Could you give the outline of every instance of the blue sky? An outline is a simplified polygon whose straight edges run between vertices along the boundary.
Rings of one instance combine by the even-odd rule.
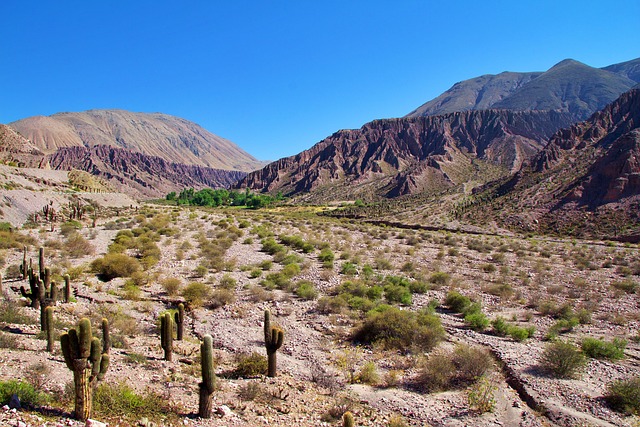
[[[26,117],[92,109],[115,108],[141,112],[161,112],[186,118],[233,142],[260,159],[274,159],[298,153],[340,129],[355,128],[377,118],[400,117],[451,87],[456,82],[480,75],[511,71],[542,71],[569,57],[599,68],[640,57],[640,1],[479,1],[357,0],[289,1],[107,0],[97,1],[0,0],[0,124]]]

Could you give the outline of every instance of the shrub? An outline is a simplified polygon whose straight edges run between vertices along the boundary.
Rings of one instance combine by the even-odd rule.
[[[630,294],[635,293],[637,292],[638,288],[638,284],[634,281],[629,279],[625,279],[625,280],[614,282],[610,285],[616,289],[623,291]]]
[[[335,255],[331,249],[329,248],[323,248],[320,252],[318,258],[322,263],[324,268],[331,268],[333,267],[333,263],[335,259]]]
[[[348,304],[346,300],[341,296],[330,297],[328,296],[324,296],[319,299],[317,303],[316,308],[320,313],[325,314],[329,314],[334,313],[336,314],[344,312],[348,308]]]
[[[401,285],[395,285],[391,284],[384,287],[385,298],[391,303],[400,303],[406,305],[412,305],[412,297],[411,293],[409,289]]]
[[[481,312],[473,312],[466,315],[464,319],[466,324],[474,331],[482,332],[488,327],[490,322],[486,315],[480,311]]]
[[[342,267],[341,272],[341,274],[352,276],[356,275],[358,271],[357,270],[357,266],[354,264],[350,262],[345,262]]]
[[[296,295],[301,298],[307,300],[312,300],[317,298],[319,292],[315,288],[314,284],[309,281],[305,280],[298,282],[296,290]]]
[[[267,358],[256,352],[249,354],[239,354],[236,361],[236,367],[233,373],[235,377],[240,377],[247,378],[254,377],[266,374],[268,366]]]
[[[526,328],[522,328],[511,324],[508,328],[508,335],[516,341],[520,342],[532,337],[535,332],[535,327],[531,326]]]
[[[118,277],[130,277],[135,272],[140,271],[140,264],[133,258],[124,254],[111,253],[95,260],[91,264],[91,269],[100,276],[100,280],[108,281]]]
[[[573,378],[577,376],[579,372],[586,364],[586,357],[580,352],[576,346],[569,342],[561,341],[554,341],[546,346],[540,359],[540,363],[541,367],[555,377],[560,378]]]
[[[503,317],[499,316],[498,317],[494,319],[491,323],[493,329],[493,333],[498,336],[506,336],[508,333],[509,326],[508,324]]]
[[[493,411],[496,405],[496,401],[494,397],[494,394],[498,387],[485,376],[482,376],[478,381],[474,383],[468,391],[467,394],[468,403],[470,408],[480,414]]]
[[[451,310],[458,313],[462,313],[465,309],[471,305],[471,301],[470,298],[463,295],[456,291],[451,291],[447,293],[444,304]]]
[[[618,360],[624,358],[624,350],[627,344],[626,340],[615,338],[612,342],[608,342],[594,338],[588,337],[583,339],[581,346],[582,350],[588,357],[601,359]]]
[[[129,386],[125,382],[120,382],[115,384],[111,383],[100,382],[95,391],[93,398],[94,409],[95,413],[107,417],[113,417],[124,418],[130,421],[137,420],[141,417],[152,419],[157,419],[164,418],[172,412],[167,399],[158,393],[148,391],[143,394],[138,394]]]
[[[187,285],[182,291],[182,295],[188,303],[195,307],[202,306],[204,302],[209,298],[210,292],[209,288],[204,284],[200,282],[192,282]]]
[[[93,255],[95,251],[95,247],[81,235],[76,232],[72,232],[67,238],[64,244],[64,247],[68,255],[73,258],[79,258],[88,255]]]
[[[221,278],[220,282],[220,286],[224,289],[231,290],[235,289],[237,285],[237,281],[233,277],[228,274],[226,274]]]
[[[45,394],[36,390],[32,384],[24,381],[9,380],[7,381],[0,381],[0,405],[4,405],[8,404],[13,394],[16,394],[20,400],[22,405],[28,407],[36,407],[45,403],[48,399]]]
[[[606,401],[614,410],[628,414],[640,415],[640,377],[635,377],[630,379],[615,381],[607,386],[607,390],[604,397]]]
[[[429,282],[435,285],[442,286],[444,286],[448,284],[450,280],[450,276],[448,273],[442,272],[434,272],[429,278]]]
[[[367,318],[356,330],[354,334],[354,340],[365,343],[380,343],[383,347],[406,351],[414,346],[423,351],[428,351],[435,347],[439,341],[443,338],[445,333],[439,319],[436,315],[424,310],[417,313],[401,310],[395,307],[387,307],[371,313]]]
[[[420,368],[417,380],[417,385],[421,388],[429,392],[436,391],[442,391],[454,388],[461,388],[473,383],[476,381],[490,370],[493,362],[489,353],[482,349],[461,344],[451,350],[443,351],[432,354]]]
[[[228,289],[218,289],[213,291],[209,302],[209,308],[215,309],[233,303],[236,299],[235,295],[233,291]]]
[[[380,377],[376,365],[373,361],[368,361],[359,370],[356,375],[356,381],[360,383],[371,385],[377,385],[380,381]]]
[[[177,295],[181,285],[181,283],[180,279],[176,278],[167,278],[161,281],[161,285],[165,291],[169,296],[173,296]]]

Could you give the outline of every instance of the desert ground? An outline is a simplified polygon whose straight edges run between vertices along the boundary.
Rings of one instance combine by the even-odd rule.
[[[88,316],[99,336],[101,318],[109,319],[113,344],[109,370],[96,389],[93,418],[113,426],[142,425],[228,426],[341,425],[344,411],[352,412],[357,426],[638,426],[640,418],[613,410],[604,398],[610,383],[640,376],[640,257],[638,245],[529,236],[507,236],[399,229],[316,215],[311,209],[205,209],[147,204],[129,209],[101,210],[94,228],[90,215],[74,222],[35,225],[2,234],[3,299],[0,314],[0,382],[20,379],[42,394],[34,407],[0,409],[0,425],[83,426],[72,418],[73,400],[72,373],[65,365],[58,340],[52,353],[46,351],[46,338],[40,331],[40,314],[18,290],[29,285],[19,274],[24,248],[36,267],[39,247],[44,247],[45,262],[58,286],[69,273],[75,294],[70,303],[58,301],[53,311],[58,335]],[[567,379],[552,374],[542,355],[555,343],[569,342],[579,349],[586,337],[625,343],[622,357],[587,357]],[[200,342],[205,334],[213,336],[217,380],[212,419],[197,418]],[[398,346],[391,326],[402,329],[402,317],[383,317],[396,311],[438,318],[444,332],[439,339]],[[164,361],[159,332],[159,316],[182,301],[186,306],[185,339],[174,342],[172,362]],[[284,345],[277,351],[278,375],[270,379],[252,364],[264,360],[263,318],[266,309],[284,332]],[[111,252],[127,255],[137,267],[106,282],[94,262]],[[389,327],[390,335],[362,339],[367,320],[376,317]],[[455,294],[474,302],[474,310],[461,315],[452,304]],[[459,377],[465,362],[468,370],[483,367],[470,378]]]

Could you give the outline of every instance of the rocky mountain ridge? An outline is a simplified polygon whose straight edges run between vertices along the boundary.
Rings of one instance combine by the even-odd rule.
[[[357,130],[341,130],[300,154],[273,162],[261,170],[250,173],[235,187],[271,191],[282,191],[286,194],[308,193],[324,186],[339,187],[345,190],[368,192],[359,195],[391,197],[459,185],[489,169],[501,175],[517,170],[523,161],[535,155],[555,131],[572,123],[572,115],[558,112],[514,112],[503,110],[486,110],[450,113],[446,115],[372,121]]]

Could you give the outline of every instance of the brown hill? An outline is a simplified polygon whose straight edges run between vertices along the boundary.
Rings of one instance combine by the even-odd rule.
[[[263,164],[230,141],[213,134],[196,124],[180,118],[158,113],[136,113],[120,110],[92,110],[78,113],[61,113],[46,117],[41,116],[27,118],[11,123],[10,126],[20,132],[45,154],[53,154],[58,148],[73,147],[92,147],[98,145],[108,145],[162,158],[166,161],[219,169],[249,171],[260,168]]]
[[[0,124],[0,163],[11,164],[26,166],[31,166],[38,163],[44,157],[44,153],[36,147],[28,140],[11,128],[5,125]]]
[[[640,230],[640,89],[633,89],[587,120],[557,132],[546,147],[534,159],[506,184],[478,195],[478,199],[489,200],[495,216],[504,223],[517,228],[578,234],[586,236],[605,235],[613,238],[621,234],[632,235]],[[489,214],[488,203],[479,203],[470,211],[469,218],[487,218]]]
[[[127,194],[137,197],[162,197],[172,191],[179,191],[184,188],[221,187],[227,187],[245,176],[246,172],[221,170],[194,165],[187,165],[169,162],[159,157],[145,155],[134,151],[116,148],[104,145],[89,147],[71,147],[61,148],[47,158],[53,169],[69,170],[74,169],[82,170],[109,182],[111,186]]]
[[[554,112],[513,112],[501,110],[487,110],[446,114],[448,115],[372,121],[358,130],[343,130],[336,133],[300,154],[273,162],[261,170],[253,172],[237,184],[238,188],[246,187],[257,190],[292,194],[314,192],[308,196],[314,200],[340,200],[358,198],[371,199],[382,196],[395,196],[426,191],[441,191],[446,188],[474,181],[481,182],[507,174],[518,169],[523,161],[537,153],[546,141],[557,129],[572,123],[572,115]]]

